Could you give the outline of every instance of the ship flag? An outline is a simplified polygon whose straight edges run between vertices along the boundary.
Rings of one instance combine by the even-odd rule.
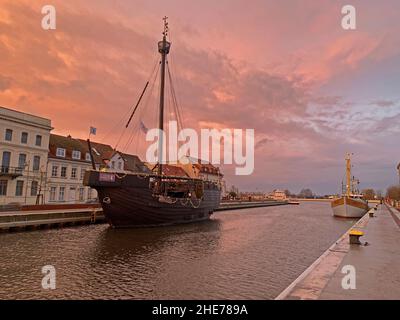
[[[141,119],[140,124],[140,128],[146,135],[148,131],[148,129],[145,125]]]

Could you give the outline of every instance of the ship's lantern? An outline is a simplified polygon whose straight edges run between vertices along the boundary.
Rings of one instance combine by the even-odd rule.
[[[159,41],[158,44],[158,49],[159,53],[163,53],[168,54],[170,50],[171,44],[171,43],[167,41],[163,42],[165,41]]]

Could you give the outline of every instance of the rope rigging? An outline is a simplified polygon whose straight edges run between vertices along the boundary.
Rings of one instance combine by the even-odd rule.
[[[115,145],[114,150],[118,150],[117,149],[121,141],[124,136],[129,125],[133,117],[139,106],[142,99],[146,92],[147,88],[153,77],[156,70],[157,66],[159,63],[158,58],[157,58],[153,68],[148,79],[140,97],[138,101],[134,107],[129,110],[128,111],[124,116],[118,123],[114,128],[121,123],[121,120],[124,121],[127,117],[128,114],[131,113],[131,115],[129,119],[121,133]],[[154,82],[157,76],[155,76],[153,80]],[[130,110],[134,109],[133,110],[133,111]]]
[[[106,137],[117,131],[118,128],[122,128],[115,144],[114,150],[119,150],[118,147],[123,152],[127,152],[134,140],[135,142],[135,154],[138,154],[141,145],[139,144],[142,142],[140,138],[141,133],[147,133],[147,128],[142,120],[144,117],[144,111],[148,116],[148,106],[159,93],[154,94],[154,90],[160,87],[160,85],[157,81],[161,67],[160,59],[157,56],[154,65],[136,104],[132,106],[107,134],[106,134],[102,140]],[[167,112],[165,121],[172,120],[176,120],[178,128],[178,132],[184,128],[183,115],[179,104],[174,83],[175,77],[169,61],[168,59],[166,62],[166,106]],[[151,112],[151,115],[155,117],[157,123],[157,112]],[[155,119],[150,119],[146,115],[147,121]],[[128,119],[126,123],[122,123]]]
[[[154,88],[160,68],[160,65],[158,59],[155,66],[153,70],[151,77],[148,82],[151,83],[149,91],[147,91],[147,96],[145,99],[144,107],[139,109],[140,111],[139,115],[139,119],[143,118],[141,117],[144,109],[145,110],[146,110],[152,96],[153,96]],[[134,123],[132,127],[131,134],[128,139],[124,147],[123,146],[123,151],[126,151],[131,144],[136,135],[140,132],[139,128],[138,128],[140,121],[138,122],[134,122]],[[130,120],[129,122],[123,132],[124,134],[130,123]],[[117,143],[117,147],[122,139],[122,135]],[[133,113],[132,111],[132,117],[135,112],[136,110],[135,109]]]

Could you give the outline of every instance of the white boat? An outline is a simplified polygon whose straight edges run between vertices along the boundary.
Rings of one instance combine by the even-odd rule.
[[[363,195],[359,194],[357,186],[360,182],[352,177],[351,176],[351,159],[350,154],[347,154],[346,159],[346,185],[344,190],[342,190],[342,197],[335,199],[331,202],[331,206],[333,211],[333,215],[338,217],[353,218],[359,218],[363,216],[367,213],[369,209],[367,201],[363,199]]]

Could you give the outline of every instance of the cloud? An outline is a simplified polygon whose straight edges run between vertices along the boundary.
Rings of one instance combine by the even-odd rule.
[[[246,179],[242,177],[240,182],[243,186],[266,185],[265,181],[295,185],[306,184],[330,178],[325,189],[332,188],[336,181],[344,153],[352,149],[364,155],[382,138],[390,140],[398,133],[395,99],[367,99],[372,103],[363,103],[364,97],[350,97],[334,90],[322,91],[324,85],[344,82],[352,71],[368,72],[368,64],[396,56],[399,47],[390,45],[395,33],[382,36],[374,32],[360,31],[348,33],[335,29],[336,19],[330,15],[337,5],[330,2],[293,4],[296,10],[283,3],[262,1],[252,6],[249,13],[242,10],[248,3],[237,1],[227,13],[222,3],[208,3],[200,13],[195,3],[172,4],[169,9],[177,18],[170,23],[173,34],[172,49],[169,61],[186,127],[251,128],[256,131],[256,174]],[[0,80],[0,104],[51,118],[57,133],[85,137],[89,126],[96,126],[99,131],[98,137],[113,145],[120,137],[124,117],[135,103],[158,58],[156,47],[160,36],[157,3],[113,2],[54,1],[57,11],[57,31],[43,31],[40,26],[40,1],[3,1],[0,10],[0,66],[2,73]],[[149,90],[137,114],[150,127],[157,124],[158,82],[154,82],[153,91]],[[129,141],[134,141],[126,151],[134,153],[142,151],[144,146],[134,131],[138,122],[122,135],[121,146],[127,146]],[[167,114],[173,112],[167,85]],[[206,16],[208,22],[201,27],[194,27],[196,19],[203,20]],[[228,180],[235,182],[238,178],[229,174],[231,168],[226,168]],[[299,17],[302,23],[295,23],[293,17]],[[270,11],[275,14],[266,20]],[[370,72],[365,77],[374,77]]]
[[[255,144],[255,148],[256,150],[262,148],[267,145],[270,141],[270,139],[266,138],[264,138],[260,140]]]
[[[374,105],[381,107],[389,107],[394,106],[396,102],[395,101],[387,100],[378,100],[374,101],[369,104]]]
[[[11,87],[12,79],[8,77],[5,77],[0,75],[0,91],[4,91],[10,88]]]

